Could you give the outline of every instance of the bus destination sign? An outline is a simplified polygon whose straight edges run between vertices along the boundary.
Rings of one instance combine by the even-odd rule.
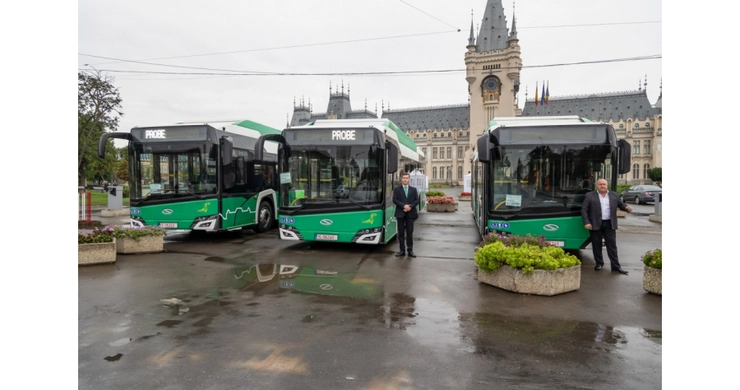
[[[171,127],[136,129],[132,129],[132,134],[136,137],[142,140],[153,141],[180,140],[205,140],[205,127],[190,127]]]
[[[373,137],[371,129],[306,129],[292,130],[288,129],[285,132],[286,139],[290,141],[326,141],[347,142],[360,141],[364,142],[371,141]]]

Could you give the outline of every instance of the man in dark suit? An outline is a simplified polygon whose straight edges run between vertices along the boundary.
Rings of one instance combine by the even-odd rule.
[[[581,213],[585,228],[590,231],[591,243],[595,262],[596,262],[595,270],[602,270],[604,263],[602,249],[602,237],[606,244],[607,253],[611,263],[611,271],[627,275],[627,271],[622,269],[619,263],[616,242],[617,217],[616,210],[618,208],[624,211],[631,212],[632,208],[621,201],[615,192],[608,191],[608,182],[604,179],[597,180],[597,191],[592,191],[585,194],[585,199],[582,206]]]
[[[420,202],[418,192],[415,187],[409,186],[410,177],[409,173],[403,172],[401,176],[402,185],[395,188],[393,194],[393,202],[396,206],[395,214],[398,224],[398,239],[400,247],[400,251],[396,254],[397,257],[404,256],[408,249],[408,256],[415,258],[416,256],[413,251],[413,235],[414,223],[418,216],[416,208]]]

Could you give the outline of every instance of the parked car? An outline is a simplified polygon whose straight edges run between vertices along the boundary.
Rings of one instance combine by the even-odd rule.
[[[662,193],[662,188],[654,185],[637,185],[631,187],[624,191],[620,195],[620,199],[624,202],[633,202],[636,204],[651,202],[655,202],[656,198],[658,194]]]
[[[350,190],[344,185],[339,185],[336,189],[335,193],[335,197],[340,198],[348,198],[349,196]]]

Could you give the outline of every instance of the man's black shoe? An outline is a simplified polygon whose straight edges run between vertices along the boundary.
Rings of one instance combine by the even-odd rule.
[[[409,251],[408,254],[409,257],[416,258],[417,256],[413,253],[415,252]]]
[[[612,269],[612,272],[618,272],[622,274],[627,275],[628,273],[629,272],[620,268],[618,269]]]
[[[394,255],[397,257],[405,256],[405,252],[403,251],[399,251],[401,252],[398,252]]]
[[[598,265],[595,266],[595,270],[597,270],[597,271],[602,269],[603,267],[603,265],[596,264]]]

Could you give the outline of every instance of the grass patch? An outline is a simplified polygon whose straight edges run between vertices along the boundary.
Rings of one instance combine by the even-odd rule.
[[[108,194],[104,192],[101,192],[97,190],[92,190],[94,191],[90,191],[91,195],[91,204],[94,206],[108,206]],[[130,201],[130,198],[126,197],[121,200],[124,205],[128,205]]]

